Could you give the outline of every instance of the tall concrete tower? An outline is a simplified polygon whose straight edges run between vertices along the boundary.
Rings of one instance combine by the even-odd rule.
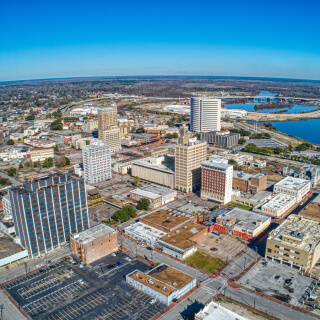
[[[202,97],[191,98],[191,131],[200,132],[221,131],[221,100],[217,99]]]

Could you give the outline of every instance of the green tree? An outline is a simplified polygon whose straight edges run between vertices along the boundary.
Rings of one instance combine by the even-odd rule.
[[[88,140],[86,140],[86,145],[90,145],[90,141]]]
[[[241,137],[238,141],[238,144],[242,144],[241,145],[246,143],[246,139],[242,138]]]
[[[234,165],[232,166],[237,165],[237,162],[233,159],[229,159],[228,162],[229,165]]]
[[[273,149],[274,154],[281,154],[283,151],[283,149],[279,147],[277,147]]]
[[[52,130],[62,130],[63,128],[63,124],[62,126],[61,120],[57,119],[58,120],[53,120],[55,121],[51,122],[50,126]]]
[[[147,211],[149,208],[150,204],[150,200],[145,198],[143,198],[139,200],[137,207],[137,209],[142,210],[143,210]]]
[[[5,186],[10,184],[10,180],[5,178],[0,178],[0,185]]]
[[[256,152],[258,151],[258,147],[254,144],[252,143],[248,143],[250,144],[246,145],[244,149],[249,152]]]
[[[26,121],[30,121],[35,120],[35,116],[34,115],[30,115],[25,118]]]
[[[174,138],[178,138],[178,132],[177,134],[176,132],[172,134],[173,139]]]
[[[45,167],[52,167],[53,165],[53,158],[51,157],[47,158],[46,158],[43,163],[42,166]]]
[[[71,165],[70,164],[70,159],[68,157],[64,157],[66,167],[67,166]]]
[[[137,129],[136,132],[137,133],[143,133],[144,131],[145,130],[141,127]]]
[[[7,145],[14,145],[14,140],[10,139],[7,141]]]
[[[166,138],[171,139],[173,138],[173,135],[171,133],[167,133],[169,134],[166,134]]]
[[[196,133],[195,136],[197,139],[197,140],[201,140],[201,133]]]
[[[21,169],[23,168],[23,164],[21,162],[19,165],[20,170]]]
[[[293,146],[290,144],[288,147],[289,151],[292,152],[293,150]]]
[[[8,171],[8,175],[10,176],[14,176],[15,175],[17,170],[15,169],[17,168],[10,168]]]
[[[3,117],[2,120],[3,122],[7,122],[7,118],[5,117]]]
[[[59,151],[59,145],[56,144],[53,148],[55,152]]]
[[[133,181],[134,186],[138,186],[140,182],[140,178],[137,176],[134,177],[134,183]]]

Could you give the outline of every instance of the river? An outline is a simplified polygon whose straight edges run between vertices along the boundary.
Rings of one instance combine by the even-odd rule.
[[[240,109],[254,112],[255,110],[254,108],[256,104],[262,104],[268,102],[275,102],[279,101],[275,98],[273,98],[277,95],[268,91],[261,91],[257,96],[256,94],[255,98],[254,102],[248,103],[243,103],[227,104],[223,105],[227,108],[232,109]],[[297,113],[313,111],[318,109],[318,107],[298,104],[294,104],[292,107],[288,107],[275,109],[261,109],[255,112],[271,113],[279,111],[281,111],[284,113]]]

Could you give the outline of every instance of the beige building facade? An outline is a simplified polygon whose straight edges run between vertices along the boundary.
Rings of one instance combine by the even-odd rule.
[[[106,143],[110,144],[111,150],[111,152],[116,152],[121,150],[121,135],[120,130],[119,128],[115,126],[112,126],[102,132],[102,138],[101,140]]]
[[[301,269],[307,273],[313,268],[320,258],[320,226],[318,221],[307,219],[301,216],[295,215],[290,215],[287,219],[282,222],[279,226],[270,233],[267,240],[265,257],[277,262]]]
[[[35,148],[31,149],[30,153],[32,162],[39,161],[43,161],[47,158],[54,158],[54,151],[52,147],[47,148],[43,147],[39,147],[41,148]]]
[[[103,132],[111,126],[117,126],[117,108],[115,105],[110,107],[102,108],[98,109],[98,133],[99,139],[103,141]]]
[[[207,143],[202,141],[196,141],[194,142],[189,142],[185,144],[181,145],[176,145],[175,150],[175,188],[183,192],[192,192],[195,188],[200,187],[201,175],[201,163],[206,160],[207,152]]]

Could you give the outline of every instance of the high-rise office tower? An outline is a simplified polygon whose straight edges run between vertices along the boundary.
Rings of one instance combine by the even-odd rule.
[[[115,105],[111,105],[113,106],[98,109],[98,135],[99,139],[103,141],[103,131],[107,129],[111,126],[117,126],[117,108]]]
[[[191,125],[191,131],[200,132],[221,131],[221,100],[217,99],[202,97],[195,97],[191,99],[191,115],[190,119]]]
[[[106,143],[110,145],[111,151],[113,153],[118,151],[121,150],[121,135],[120,128],[116,126],[110,126],[110,127],[102,131],[102,134],[101,139],[99,134],[99,139]]]
[[[187,193],[191,192],[198,187],[200,187],[201,171],[201,163],[206,160],[207,150],[207,143],[202,141],[197,141],[193,142],[188,142],[182,145],[175,145],[175,187],[179,190]]]
[[[28,182],[21,186],[17,186],[9,188],[9,194],[16,234],[20,238],[20,242],[22,246],[28,249],[29,257],[34,257],[54,249],[69,240],[71,233],[76,233],[85,230],[89,228],[89,221],[85,181],[80,178],[75,178],[67,174],[54,174],[43,178]]]
[[[82,148],[83,160],[83,165],[84,179],[88,182],[92,184],[111,179],[112,175],[111,166],[111,154],[110,145],[103,142],[99,140],[88,145]]]
[[[220,163],[211,159],[206,161],[201,164],[201,198],[215,201],[220,202],[225,204],[231,201],[232,192],[233,170],[233,166],[224,163]]]

